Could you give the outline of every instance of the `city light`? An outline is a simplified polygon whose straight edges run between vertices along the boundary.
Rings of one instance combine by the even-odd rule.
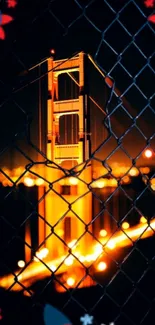
[[[141,173],[145,175],[150,173],[150,168],[148,167],[140,167],[140,169]]]
[[[77,247],[77,243],[78,244],[76,239],[74,240],[72,240],[69,244],[68,242],[68,247],[72,249],[75,249]]]
[[[105,229],[101,229],[99,233],[100,236],[102,237],[106,237],[107,235],[107,231]]]
[[[129,175],[133,177],[140,175],[139,174],[139,172],[137,168],[135,167],[131,168],[131,170],[129,171]]]
[[[52,272],[55,272],[56,270],[56,266],[55,265],[51,265],[50,268]]]
[[[25,177],[24,180],[24,185],[28,187],[33,187],[34,185],[34,180],[28,177]]]
[[[0,181],[3,185],[4,186],[13,186],[14,183],[17,182],[17,184],[24,183],[24,185],[28,187],[38,186],[46,186],[46,182],[40,177],[37,178],[34,174],[32,179],[32,173],[27,172],[25,177],[21,178],[20,177],[24,171],[23,167],[19,167],[12,170],[12,171],[8,169],[4,169],[4,171],[9,177],[12,181],[12,182],[8,179],[2,174],[0,176]],[[115,163],[113,168],[112,166],[112,172],[115,177],[122,177],[122,183],[127,184],[131,183],[131,177],[129,176],[135,177],[139,175],[139,171],[144,175],[149,173],[151,168],[147,167],[139,167],[139,169],[138,170],[135,166],[130,169],[130,166],[121,165],[115,166]],[[109,179],[105,177],[103,178],[99,178],[95,180],[91,183],[91,187],[94,188],[100,188],[100,189],[108,187],[117,187],[118,185],[117,179],[113,178]],[[65,177],[59,180],[59,184],[63,186],[64,185],[77,185],[79,182],[78,178],[73,176],[71,177]],[[149,159],[153,154],[153,151],[149,149],[148,148],[145,152]],[[101,174],[102,168],[98,173],[97,177],[100,177],[106,174],[104,170]],[[40,174],[41,176],[41,172],[34,168],[34,172],[39,175]],[[128,175],[122,176],[127,173],[128,171]],[[18,183],[18,179],[19,177],[19,181]]]
[[[103,180],[97,180],[96,182],[96,186],[99,188],[103,188],[105,185],[105,181]]]
[[[104,262],[100,262],[97,266],[97,270],[99,271],[103,271],[107,268],[107,264]]]
[[[39,178],[35,180],[35,184],[36,186],[40,186],[44,185],[44,180],[40,178]]]
[[[131,180],[129,176],[124,176],[122,180],[124,184],[128,184],[131,183]]]
[[[106,246],[110,249],[111,249],[111,250],[115,248],[116,244],[115,244],[114,240],[110,240],[107,244]]]
[[[51,49],[50,52],[53,56],[55,53],[55,49]]]
[[[69,266],[73,264],[73,258],[74,257],[70,256],[66,258],[64,262],[65,265]]]
[[[153,178],[150,180],[151,188],[154,192],[155,190],[155,178]]]
[[[98,257],[103,251],[103,248],[101,244],[96,244],[94,248],[95,252],[95,255],[96,253]]]
[[[77,185],[78,183],[78,179],[75,177],[70,177],[69,179],[69,183],[72,185]]]
[[[25,261],[21,260],[19,260],[17,264],[19,268],[24,268],[25,266]]]
[[[153,154],[152,150],[150,149],[146,149],[144,152],[144,156],[147,158],[151,158]]]
[[[124,229],[128,229],[130,226],[128,222],[123,222],[122,227]]]
[[[59,229],[55,231],[58,236],[61,237],[64,235],[64,230],[63,229]]]
[[[70,261],[70,263],[63,263],[60,269],[59,266],[65,258],[65,255],[60,257],[49,261],[46,260],[46,265],[43,263],[37,263],[33,262],[28,265],[18,277],[18,281],[22,283],[31,283],[33,277],[34,281],[42,279],[50,275],[49,270],[56,271],[56,274],[60,274],[68,271],[70,265],[72,271],[73,257],[69,256],[66,260]],[[106,244],[105,242],[105,238],[102,238],[102,244],[111,249],[119,247],[124,247],[132,245],[134,241],[136,241],[140,236],[142,240],[143,239],[151,236],[154,234],[155,226],[155,219],[150,222],[150,227],[146,224],[138,224],[138,225],[126,230],[126,234],[121,231],[116,232],[111,240]],[[92,248],[95,253],[87,255],[81,255],[80,251],[78,251],[78,260],[87,265],[91,262],[95,261],[100,253],[104,254],[103,250],[102,245],[92,245]],[[14,275],[11,274],[0,278],[0,287],[7,288],[11,286],[13,291],[21,291],[21,286],[17,283],[12,286],[14,282]],[[81,275],[80,274],[76,267],[79,263],[74,258],[74,266],[75,274],[77,277]],[[69,280],[69,283],[74,287],[75,281],[73,277],[73,280]],[[104,268],[103,264],[98,268]],[[75,254],[76,256],[76,251]]]
[[[69,277],[66,282],[68,283],[66,284],[70,287],[74,286],[75,282],[75,279],[73,277]]]
[[[44,248],[40,250],[41,251],[36,252],[36,257],[34,257],[34,261],[39,262],[39,258],[41,260],[47,257],[47,256],[49,252],[47,248]]]
[[[143,216],[140,218],[140,222],[144,224],[147,223],[147,219]]]

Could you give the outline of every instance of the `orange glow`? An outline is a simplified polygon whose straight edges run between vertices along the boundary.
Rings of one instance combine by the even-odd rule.
[[[35,184],[36,186],[40,186],[44,184],[44,180],[40,178],[39,178],[35,180]]]
[[[124,176],[122,180],[124,182],[122,183],[129,184],[131,181],[129,176]]]
[[[73,256],[70,256],[66,258],[64,262],[65,265],[69,266],[73,264],[73,258],[74,260]]]
[[[59,183],[61,186],[65,185],[65,179],[61,179],[59,182]]]
[[[154,178],[150,180],[151,188],[154,192],[155,190],[155,178]]]
[[[97,266],[97,270],[99,271],[103,271],[107,268],[107,264],[104,262],[100,262]]]
[[[28,177],[25,177],[24,180],[24,185],[28,187],[33,187],[34,185],[34,180]]]
[[[32,291],[28,292],[26,289],[23,293],[24,296],[30,297],[34,294],[33,293]]]
[[[55,265],[51,265],[50,268],[52,272],[55,272],[56,270],[56,266]]]
[[[140,170],[142,174],[149,174],[150,170],[150,168],[148,167],[141,167]]]
[[[109,241],[106,246],[110,249],[112,250],[113,249],[116,247],[115,241],[113,239]]]
[[[72,263],[68,263],[71,264],[66,266],[64,262],[60,270],[59,266],[65,258],[65,256],[60,256],[62,257],[51,261],[46,261],[48,268],[41,262],[37,263],[33,262],[24,269],[22,273],[18,277],[18,281],[22,283],[26,282],[30,284],[34,281],[39,280],[51,275],[49,269],[53,271],[56,270],[56,274],[67,272],[70,265],[71,269],[74,261],[74,268],[76,273],[76,265],[80,266],[78,261],[72,259]],[[146,238],[152,236],[154,233],[152,229],[155,229],[155,219],[150,222],[150,227],[146,224],[140,224],[136,226],[126,230],[126,234],[121,231],[116,232],[112,239],[106,244],[104,237],[101,241],[106,248],[107,247],[112,249],[116,247],[123,247],[127,246],[132,245],[132,241],[136,241],[139,238]],[[95,253],[88,255],[83,256],[79,252],[78,259],[83,263],[85,262],[86,265],[89,265],[89,261],[91,262],[96,261],[97,257],[102,253],[104,254],[104,252],[101,245],[95,245]],[[0,278],[0,287],[7,288],[13,285],[12,290],[17,291],[22,290],[21,286],[15,282],[13,274]]]
[[[19,268],[24,268],[25,266],[25,262],[23,260],[19,260],[17,264]]]
[[[55,49],[51,49],[50,52],[51,54],[55,54]]]
[[[96,182],[96,186],[99,188],[103,188],[105,185],[105,181],[103,180],[97,180]]]
[[[69,287],[73,287],[75,283],[75,279],[73,277],[69,277],[67,280],[67,284]]]
[[[139,174],[139,172],[137,168],[135,167],[131,168],[131,170],[129,171],[129,175],[133,177],[140,175]]]
[[[12,182],[8,179],[2,174],[0,174],[0,181],[3,185],[4,186],[13,186],[13,182],[16,182],[18,179],[23,173],[25,169],[23,167],[19,167],[12,170],[6,169],[8,168],[3,168],[4,172],[11,178]],[[130,166],[121,165],[117,164],[113,164],[112,169],[113,175],[115,175],[115,177],[122,177],[122,182],[127,184],[131,182],[130,176],[125,175],[123,178],[123,174],[127,173],[130,168]],[[38,178],[33,175],[33,179],[31,173],[27,172],[23,182],[23,178],[21,178],[17,184],[24,182],[25,187],[26,186],[31,187],[35,185],[38,186],[42,186],[46,183],[45,182],[42,178],[38,177]],[[103,179],[99,178],[99,179],[91,183],[91,186],[95,188],[113,187],[117,187],[117,181],[115,178],[111,179],[105,178]],[[59,184],[62,185],[77,185],[79,182],[77,178],[75,177],[65,177],[64,179],[60,179]],[[150,168],[148,167],[139,167],[140,171],[144,174],[148,174],[150,172]],[[138,171],[134,166],[129,173],[129,175],[132,174],[131,176],[137,176],[139,172]],[[100,177],[104,175],[106,175],[107,171],[105,169],[105,171],[101,168],[98,172],[96,177]],[[33,168],[33,171],[37,173],[38,175],[42,175],[42,173],[41,169],[35,168]]]
[[[150,181],[151,184],[154,185],[155,185],[155,178],[152,178]]]
[[[72,185],[77,185],[78,183],[78,179],[75,177],[70,177],[69,179],[69,183]]]
[[[107,236],[107,231],[105,229],[101,229],[103,230],[100,230],[99,234],[102,238],[103,237]]]
[[[143,216],[140,218],[140,222],[144,224],[147,223],[147,219]]]
[[[114,81],[108,76],[106,76],[105,78],[105,82],[111,89],[113,87]]]
[[[144,153],[144,156],[147,158],[151,158],[153,154],[152,150],[150,149],[146,149]]]
[[[111,179],[104,178],[104,180],[102,180],[100,179],[95,181],[91,183],[91,187],[94,188],[101,188],[99,189],[106,187],[117,187],[118,185],[117,180],[115,178]]]
[[[155,220],[154,220],[150,223],[151,227],[150,229],[147,224],[141,225],[137,225],[139,226],[132,227],[132,229],[126,231],[126,234],[123,234],[125,233],[119,235],[119,234],[114,237],[113,240],[114,243],[121,246],[127,246],[132,244],[131,238],[133,241],[141,237],[142,235],[142,238],[146,238],[149,237],[154,234],[153,229],[155,230]]]
[[[78,244],[76,239],[71,241],[70,243],[68,243],[68,246],[69,248],[74,249],[77,247],[77,244]],[[76,243],[77,243],[77,244]]]
[[[97,258],[103,251],[103,248],[101,244],[97,244],[96,246],[95,244],[94,251],[95,249],[95,254],[97,254]]]
[[[64,234],[64,230],[62,229],[58,229],[57,231],[56,229],[56,234],[60,237],[62,237]]]
[[[36,252],[36,257],[34,257],[34,261],[39,262],[39,258],[41,260],[47,257],[47,256],[49,252],[47,248],[44,248],[40,250],[41,251]]]
[[[123,230],[124,229],[128,229],[130,226],[128,222],[124,222],[122,225]]]

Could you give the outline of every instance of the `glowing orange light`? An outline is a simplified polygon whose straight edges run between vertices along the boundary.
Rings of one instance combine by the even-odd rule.
[[[100,180],[96,181],[96,184],[98,188],[103,188],[105,185],[105,181],[103,180]]]
[[[70,177],[69,179],[69,183],[72,185],[77,185],[78,183],[78,179],[75,177]]]
[[[130,226],[128,222],[123,222],[122,227],[124,229],[128,229]]]
[[[19,268],[24,268],[25,266],[25,262],[23,260],[19,260],[17,264]]]
[[[65,179],[61,179],[59,182],[59,183],[61,186],[65,185]]]
[[[34,186],[34,180],[28,177],[25,177],[24,180],[24,185],[28,187],[30,187]]]
[[[67,280],[67,285],[71,287],[75,284],[75,279],[73,277],[69,277]]]
[[[150,185],[152,190],[155,191],[155,178],[152,178],[150,181]]]
[[[50,268],[52,272],[55,272],[56,270],[56,266],[55,265],[51,265]]]
[[[95,249],[95,254],[96,254],[100,255],[103,251],[103,248],[101,244],[97,244],[96,246],[95,244],[94,251]]]
[[[144,224],[147,223],[147,219],[143,216],[140,218],[140,222]]]
[[[151,149],[146,149],[144,153],[144,154],[146,158],[151,158],[153,154]]]
[[[107,178],[107,186],[112,187],[117,187],[118,185],[117,179],[114,178],[109,180]]]
[[[107,264],[104,262],[100,262],[97,266],[97,270],[99,271],[103,271],[107,268]]]
[[[155,178],[152,178],[150,181],[151,185],[155,185]]]
[[[143,174],[149,174],[150,170],[150,168],[148,167],[141,167],[140,170]]]
[[[86,263],[87,262],[89,262],[93,261],[93,255],[89,254],[91,255],[88,254],[85,258]],[[98,256],[97,255],[97,257],[98,257]]]
[[[66,258],[64,262],[65,265],[69,266],[73,264],[73,258],[74,257],[70,256]]]
[[[40,178],[39,178],[35,180],[35,184],[36,186],[40,186],[44,184],[44,180]]]
[[[80,262],[84,262],[85,261],[85,257],[81,255],[79,257]]]
[[[50,52],[51,54],[55,54],[55,50],[53,49],[51,49]]]
[[[141,239],[149,237],[154,235],[155,225],[155,219],[150,222],[150,227],[146,224],[139,224],[127,230],[126,229],[126,234],[121,231],[117,232],[106,246],[112,249],[117,245],[117,247],[123,247],[128,246],[133,244],[133,241],[136,241],[141,235]],[[49,269],[56,270],[56,274],[60,274],[60,273],[68,271],[68,266],[63,265],[61,268],[58,267],[61,263],[65,256],[60,257],[56,259],[51,261],[47,261],[48,268],[42,263],[37,263],[33,262],[26,267],[28,268],[23,269],[23,273],[18,276],[18,280],[22,283],[31,283],[32,278],[39,280],[49,275]],[[20,291],[22,287],[18,284],[12,286],[14,282],[14,275],[11,274],[0,278],[0,287],[7,288],[12,287],[12,291]],[[97,254],[90,255],[84,255],[86,256],[79,255],[79,260],[82,261],[90,260],[95,261],[97,257]],[[102,244],[105,244],[105,238],[102,239]],[[131,242],[130,237],[132,240]]]
[[[123,177],[122,181],[123,179],[123,183],[127,184],[130,183],[130,177],[128,176],[124,176],[126,177]]]
[[[110,240],[107,244],[106,246],[110,249],[111,249],[111,250],[115,248],[116,244],[115,244],[114,240]]]
[[[112,88],[113,87],[114,81],[108,76],[106,76],[105,79],[106,84],[110,87],[108,88]]]
[[[68,242],[68,247],[73,249],[77,247],[77,243],[76,245],[77,241],[76,239],[74,240],[72,240],[69,244]]]
[[[43,259],[46,258],[49,252],[50,251],[46,248],[41,249],[40,251],[36,252],[36,257],[34,257],[34,261],[39,262],[39,259]]]
[[[102,238],[103,237],[107,236],[107,231],[105,229],[101,229],[103,230],[100,230],[99,234]]]
[[[23,293],[24,296],[30,297],[34,294],[33,293],[32,291],[28,292],[26,289]]]
[[[130,172],[129,170],[129,175],[133,177],[138,176],[139,172],[137,168],[136,167],[132,167],[134,168],[131,168]]]
[[[62,237],[64,234],[64,230],[62,229],[58,229],[56,232],[59,237]]]

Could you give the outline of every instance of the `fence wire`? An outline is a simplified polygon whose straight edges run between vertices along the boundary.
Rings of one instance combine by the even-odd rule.
[[[0,321],[4,324],[22,324],[33,323],[44,324],[44,306],[48,303],[63,312],[73,324],[154,324],[155,289],[154,272],[155,264],[154,243],[155,215],[154,208],[155,174],[155,120],[154,71],[155,67],[154,34],[154,1],[92,0],[47,0],[34,2],[9,0],[1,3],[0,35],[1,39],[0,68],[0,98],[1,118],[0,141],[0,286]],[[47,113],[47,103],[50,99],[48,79],[51,73],[62,67],[62,62],[70,62],[78,57],[82,51],[89,62],[86,71],[89,84],[87,95],[89,114],[85,116],[86,127],[84,132],[80,129],[78,113],[74,108],[82,94],[79,77],[75,71],[68,71],[59,78],[59,93],[56,101],[59,117],[59,127],[50,135],[48,125],[50,117]],[[91,145],[83,162],[76,155],[81,143]],[[60,104],[68,99],[68,115],[62,115]],[[55,143],[55,160],[48,155],[53,139]],[[56,61],[57,67],[50,69],[47,63],[51,55]],[[58,324],[58,318],[52,318],[45,322]],[[67,160],[67,152],[71,153]]]

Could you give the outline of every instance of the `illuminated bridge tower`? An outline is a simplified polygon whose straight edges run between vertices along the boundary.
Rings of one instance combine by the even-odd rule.
[[[68,169],[72,168],[77,165],[82,163],[90,157],[90,124],[87,76],[87,56],[81,52],[76,56],[67,60],[54,61],[52,58],[48,59],[48,93],[47,132],[47,158],[58,165]],[[79,180],[75,177],[66,177],[54,183],[53,187],[45,197],[44,204],[46,225],[43,235],[43,230],[39,227],[39,245],[47,235],[46,246],[49,251],[49,257],[52,258],[62,255],[66,249],[64,243],[57,238],[56,234],[60,237],[67,243],[79,238],[85,233],[85,224],[91,223],[92,217],[92,194],[88,192],[88,187],[84,182],[90,183],[92,178],[91,166],[88,166],[78,177],[85,182]],[[70,99],[60,100],[61,87],[59,87],[59,79],[63,74],[67,74],[78,86],[78,95],[76,99]],[[64,173],[58,168],[50,168],[55,166],[52,165],[46,169],[46,179],[51,183],[63,177]],[[64,138],[68,128],[76,129],[77,134],[71,142],[60,139],[60,134],[64,129]],[[88,250],[88,241],[90,242],[92,237],[87,233],[80,239],[79,244],[80,251],[84,253]],[[65,124],[65,117],[75,122],[67,126]],[[78,74],[78,81],[75,80],[74,73]],[[55,228],[52,234],[50,225]],[[84,166],[81,166],[78,171]],[[91,225],[89,229],[91,232]],[[87,193],[84,197],[84,193]]]

